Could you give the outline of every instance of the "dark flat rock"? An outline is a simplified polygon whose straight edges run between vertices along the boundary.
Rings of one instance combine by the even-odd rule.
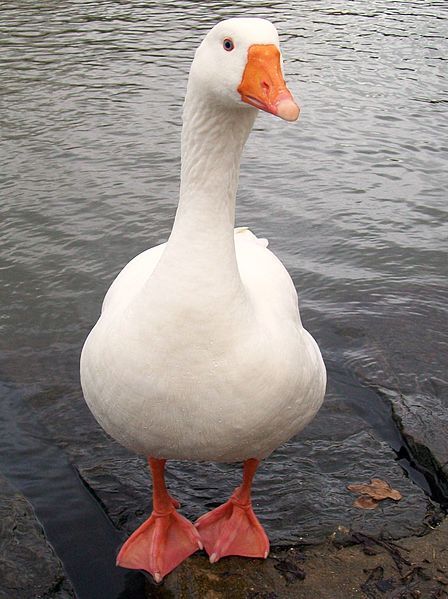
[[[378,387],[378,390],[392,403],[394,416],[405,440],[412,454],[420,466],[433,481],[434,486],[438,487],[443,504],[448,508],[448,407],[445,399],[448,395],[448,388],[444,397],[438,393],[425,392],[421,389],[412,393],[402,393],[396,390]]]
[[[273,544],[302,543],[319,543],[342,527],[397,539],[410,534],[421,534],[426,528],[426,520],[437,510],[422,490],[405,476],[390,445],[377,437],[375,429],[341,400],[353,390],[337,380],[331,384],[327,399],[317,418],[299,438],[292,440],[263,462],[257,475],[254,490],[254,506]],[[132,455],[103,433],[88,412],[80,398],[66,400],[62,394],[39,394],[29,400],[51,436],[69,455],[79,473],[117,528],[123,529],[123,538],[148,516],[151,508],[151,482],[145,462],[142,458]],[[241,478],[241,468],[237,465],[170,462],[168,466],[168,482],[172,493],[181,501],[183,514],[193,520],[226,500]],[[366,482],[372,477],[383,478],[402,493],[403,499],[397,503],[390,500],[382,502],[378,508],[369,512],[353,507],[354,495],[347,490],[347,484]],[[379,401],[378,396],[365,388],[366,400]]]
[[[7,480],[0,476],[0,599],[29,599],[33,598],[58,599],[67,599],[75,596],[67,579],[60,561],[47,541],[41,527],[34,514],[32,507],[23,495],[12,487]]]

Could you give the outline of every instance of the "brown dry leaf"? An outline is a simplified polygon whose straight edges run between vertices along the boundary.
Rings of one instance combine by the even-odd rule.
[[[374,509],[377,507],[378,503],[375,499],[368,495],[361,495],[353,502],[353,506],[356,507],[364,509]]]
[[[392,499],[395,501],[399,501],[402,499],[402,495],[399,491],[392,488],[391,487],[387,482],[380,479],[375,478],[371,480],[371,483],[380,487],[380,488],[384,488],[385,497]],[[387,491],[387,496],[386,494]]]
[[[352,484],[347,486],[348,490],[354,493],[358,493],[369,496],[377,501],[380,501],[389,498],[398,501],[403,497],[400,492],[391,488],[387,482],[376,478],[372,478],[369,484],[359,484],[361,485]]]

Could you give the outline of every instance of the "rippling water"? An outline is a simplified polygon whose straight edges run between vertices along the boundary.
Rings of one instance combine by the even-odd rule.
[[[286,495],[279,474],[296,462],[314,475],[316,455],[300,462],[304,444],[318,452],[319,443],[333,443],[346,419],[355,417],[374,429],[388,429],[364,396],[363,381],[372,380],[403,390],[446,382],[446,284],[448,104],[447,2],[332,1],[268,2],[248,0],[244,3],[174,1],[166,2],[19,1],[3,2],[0,11],[1,194],[0,223],[2,322],[0,377],[17,398],[8,404],[8,415],[15,414],[24,432],[7,456],[6,472],[23,489],[24,476],[14,475],[16,464],[39,452],[39,444],[55,443],[69,454],[85,431],[96,430],[80,396],[77,361],[83,340],[95,321],[106,289],[119,270],[137,253],[168,238],[177,201],[182,103],[189,66],[199,39],[218,19],[245,14],[270,18],[280,30],[288,84],[302,104],[302,119],[293,127],[264,114],[259,117],[244,156],[236,221],[269,238],[271,247],[286,264],[298,289],[304,323],[320,343],[331,376],[327,405],[307,434],[272,458],[259,484],[269,497],[260,501],[276,542],[301,535],[291,523],[299,521],[304,508],[296,502],[294,482]],[[195,489],[194,485],[186,504],[204,506],[206,491]],[[25,401],[40,394],[54,399],[44,405]],[[269,493],[283,503],[279,515],[270,507]],[[46,494],[44,483],[33,491],[33,501]],[[28,444],[28,430],[32,430],[33,450]],[[217,483],[216,496],[228,490]],[[61,418],[60,431],[52,420]]]

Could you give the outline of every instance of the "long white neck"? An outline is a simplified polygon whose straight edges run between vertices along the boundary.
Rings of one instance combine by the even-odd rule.
[[[162,262],[167,273],[176,278],[190,277],[192,285],[202,285],[215,290],[216,294],[223,292],[223,287],[230,293],[235,293],[236,288],[241,285],[236,261],[234,239],[235,203],[241,155],[246,140],[251,130],[256,114],[256,110],[235,107],[230,109],[217,105],[211,99],[203,97],[191,82],[188,88],[184,107],[182,137],[182,160],[180,198],[173,228]]]
[[[253,125],[256,111],[237,107],[229,109],[219,105],[197,93],[194,86],[190,85],[186,96],[183,119],[182,140],[182,161],[180,199],[173,232],[176,236],[179,229],[192,227],[197,230],[206,226],[221,234],[225,231],[228,237],[233,238],[233,230],[235,218],[235,201],[239,175],[240,160],[244,145]]]
[[[252,128],[256,111],[237,107],[231,109],[218,105],[211,99],[203,97],[190,82],[184,106],[182,137],[182,160],[180,198],[170,242],[177,242],[178,238],[204,237],[212,236],[215,244],[227,249],[234,247],[233,232],[235,217],[235,202],[239,176],[239,168],[242,151],[247,138]]]

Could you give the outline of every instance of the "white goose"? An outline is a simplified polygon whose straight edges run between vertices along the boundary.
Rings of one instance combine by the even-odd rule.
[[[205,547],[212,563],[228,554],[265,558],[269,550],[268,539],[252,510],[250,496],[252,479],[259,461],[306,426],[316,414],[323,400],[327,376],[318,346],[301,324],[294,285],[280,261],[247,229],[234,229],[235,202],[241,153],[259,109],[293,122],[300,112],[284,82],[277,30],[264,19],[239,18],[223,21],[210,31],[196,52],[189,78],[183,116],[180,200],[169,242],[142,252],[121,271],[105,297],[101,316],[85,343],[81,358],[81,380],[85,399],[100,425],[121,444],[148,457],[153,477],[153,514],[124,544],[116,561],[121,566],[147,570],[158,581],[198,548]],[[200,518],[194,525],[177,513],[178,503],[168,495],[164,479],[165,460],[244,461],[243,483],[225,504]]]

